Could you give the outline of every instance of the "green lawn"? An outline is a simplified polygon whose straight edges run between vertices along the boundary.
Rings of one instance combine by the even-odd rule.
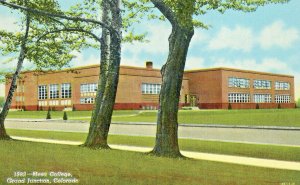
[[[236,125],[244,125],[267,126],[291,126],[300,127],[300,109],[262,109],[258,110],[211,110],[189,111],[180,110],[178,118],[180,123],[206,124],[213,124]],[[156,122],[156,112],[144,112],[134,117],[118,117],[112,119],[115,121],[141,122]]]
[[[30,172],[34,171],[45,172],[69,172],[83,184],[87,185],[112,184],[175,184],[181,185],[186,184],[227,184],[233,185],[248,184],[250,185],[257,184],[261,185],[268,184],[280,185],[282,183],[289,183],[300,184],[300,173],[296,171],[279,170],[213,162],[193,160],[182,160],[176,159],[160,158],[139,153],[113,150],[112,151],[102,150],[93,150],[76,146],[60,145],[40,143],[5,141],[0,141],[0,153],[1,163],[0,184],[6,184],[6,178],[13,176],[14,171],[23,171]]]
[[[15,118],[34,119],[46,119],[47,111],[10,111],[7,118]],[[71,112],[67,112],[68,118],[71,120],[86,120],[86,121],[90,120],[91,114],[92,116],[92,111],[69,111]],[[139,111],[131,110],[129,111],[123,110],[121,111],[114,111],[113,116],[126,116],[136,114],[138,114]],[[61,111],[51,111],[51,115],[52,119],[62,119],[63,117],[63,112]]]
[[[225,142],[207,141],[184,139],[180,139],[179,143],[181,150],[202,152],[211,153],[244,156],[263,158],[293,161],[300,161],[300,147],[289,147],[277,146],[261,145],[249,144],[233,143]],[[45,131],[38,131],[20,130],[8,129],[8,134],[15,136],[19,136],[37,138],[55,139],[60,140],[81,141],[83,142],[88,134],[82,133],[61,132]],[[113,144],[117,144],[135,146],[145,146],[150,147],[154,146],[154,138],[152,137],[123,136],[117,135],[110,135],[108,143]]]
[[[266,126],[289,126],[300,127],[300,109],[261,109],[257,110],[207,110],[193,111],[181,110],[179,113],[179,123],[202,124],[213,124],[236,125],[243,125]],[[126,122],[156,122],[157,111],[144,111],[140,113],[137,111],[114,111],[113,117],[113,121]],[[26,111],[24,112],[9,112],[8,118],[41,118],[45,119],[47,112],[43,111]],[[82,120],[89,121],[89,117],[91,116],[91,111],[76,111],[74,112],[68,112],[69,119],[74,120]],[[52,111],[52,118],[58,118],[62,119],[63,115],[63,112],[57,111]]]

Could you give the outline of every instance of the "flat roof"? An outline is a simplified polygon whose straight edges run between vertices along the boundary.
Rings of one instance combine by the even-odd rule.
[[[198,72],[217,71],[222,71],[220,70],[227,71],[242,72],[247,73],[258,74],[276,76],[280,76],[294,78],[294,76],[292,75],[281,74],[265,72],[262,72],[250,70],[237,69],[233,68],[221,67],[217,67],[213,68],[203,68],[199,69],[185,70],[184,73],[194,73]],[[77,67],[69,68],[58,70],[50,70],[40,71],[40,72],[44,72],[46,73],[49,72],[54,72],[52,73],[58,72],[71,71],[83,69],[95,68],[100,66],[100,64],[92,64],[94,65],[81,66]],[[145,70],[150,71],[148,70],[156,71],[160,71],[160,69],[154,68],[149,69],[145,67],[139,67],[133,66],[121,65],[120,68],[135,69],[141,70]],[[36,72],[39,72],[35,70],[28,70],[20,73]]]
[[[292,75],[281,74],[265,72],[262,72],[250,70],[237,69],[233,68],[219,67],[215,67],[217,68],[206,68],[200,69],[186,70],[185,73],[192,73],[199,72],[216,71],[221,71],[221,70],[225,71],[229,71],[240,72],[256,74],[268,75],[275,76],[281,76],[294,78],[294,76]]]

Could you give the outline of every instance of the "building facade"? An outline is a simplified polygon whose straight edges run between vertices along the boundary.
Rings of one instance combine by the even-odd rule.
[[[292,76],[242,70],[225,68],[213,68],[211,69],[206,69],[185,71],[181,90],[180,101],[180,107],[185,106],[196,106],[203,109],[229,109],[227,108],[240,109],[271,108],[295,108],[294,95],[294,77]],[[31,71],[23,72],[18,82],[17,87],[12,104],[12,109],[35,110],[46,110],[50,108],[54,110],[72,109],[73,110],[92,110],[96,95],[97,85],[99,78],[99,65],[92,65],[68,70],[41,72]],[[152,62],[147,62],[145,68],[139,67],[121,66],[120,71],[120,75],[116,99],[115,108],[119,110],[138,109],[157,109],[161,84],[161,77],[160,70],[152,68]],[[8,78],[6,85],[6,93],[7,95],[10,83]]]

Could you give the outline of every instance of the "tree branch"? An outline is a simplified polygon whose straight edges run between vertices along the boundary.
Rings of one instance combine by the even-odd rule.
[[[63,28],[65,29],[55,30],[47,32],[38,38],[37,41],[38,42],[43,38],[48,35],[54,33],[56,33],[66,31],[73,32],[71,31],[77,32],[81,32],[86,33],[92,36],[96,41],[101,42],[101,38],[100,38],[93,33],[89,31],[83,30],[85,29],[77,28]]]
[[[173,11],[161,0],[151,0],[151,1],[154,5],[154,6],[158,8],[163,15],[169,20],[172,25],[173,25],[177,24],[176,17]]]
[[[70,20],[77,22],[83,22],[96,24],[109,30],[110,31],[115,32],[114,28],[113,28],[109,25],[107,25],[100,21],[92,19],[87,19],[79,17],[72,17],[61,14],[57,14],[48,12],[35,9],[18,5],[11,3],[5,1],[7,0],[0,0],[0,4],[1,4],[5,6],[9,7],[13,9],[17,9],[26,11],[38,14],[45,16],[54,17]]]

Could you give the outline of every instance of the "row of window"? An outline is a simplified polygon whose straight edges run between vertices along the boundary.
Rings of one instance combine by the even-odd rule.
[[[98,87],[96,83],[91,83],[87,84],[81,84],[80,88],[80,92],[82,93],[97,92]]]
[[[246,93],[229,93],[228,96],[228,102],[231,103],[250,103],[250,94]],[[254,94],[253,97],[253,102],[256,103],[271,103],[272,101],[272,96],[269,94]],[[290,103],[291,101],[290,95],[275,95],[275,103]]]
[[[95,98],[89,97],[87,98],[81,98],[80,101],[81,104],[93,104],[95,102]]]
[[[243,78],[229,77],[228,81],[228,85],[229,87],[246,88],[250,88],[250,80],[245,78]],[[254,80],[253,85],[254,88],[257,89],[271,89],[272,85],[271,81],[267,80]],[[280,82],[276,81],[275,84],[275,89],[278,90],[289,90],[290,88],[290,84],[287,82]]]
[[[71,84],[69,83],[63,83],[65,84],[61,84],[61,98],[71,98],[72,94],[71,88]],[[57,84],[50,84],[49,87],[49,98],[52,99],[56,99],[60,98],[59,87],[59,85]],[[81,84],[80,88],[81,92],[82,93],[86,93],[93,92],[93,93],[97,92],[97,87],[98,87],[96,83],[92,83],[88,84]],[[41,85],[39,86],[38,87],[38,98],[41,100],[47,99],[48,97],[47,85]]]
[[[142,94],[160,94],[161,86],[161,84],[156,84],[142,83]]]
[[[65,99],[66,98],[71,98],[72,91],[71,90],[71,84],[69,83],[63,83],[65,84],[61,84],[61,98]],[[60,97],[59,94],[59,85],[57,84],[50,84],[49,87],[49,91],[50,99],[56,99]],[[38,88],[38,96],[39,100],[43,100],[48,98],[48,96],[47,85],[39,85]]]

